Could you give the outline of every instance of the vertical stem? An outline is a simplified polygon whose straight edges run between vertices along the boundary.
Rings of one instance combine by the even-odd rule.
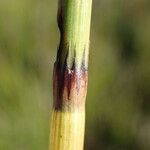
[[[88,64],[89,42],[90,29],[91,15],[91,10],[92,0],[59,0],[58,19],[58,24],[60,31],[61,36],[58,50],[57,55],[57,59],[54,66],[53,84],[54,98],[52,117],[51,123],[50,146],[49,150],[83,150],[85,121],[85,102],[87,90],[88,74]]]

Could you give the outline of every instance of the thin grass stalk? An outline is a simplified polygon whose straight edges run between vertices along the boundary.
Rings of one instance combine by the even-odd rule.
[[[51,124],[50,137],[50,141],[49,150],[83,150],[84,141],[85,123],[85,104],[87,91],[88,77],[88,66],[89,44],[90,28],[91,16],[91,12],[92,0],[59,0],[58,15],[58,24],[60,31],[60,43],[58,48],[57,57],[56,61],[54,65],[53,84],[53,92],[54,98],[52,115]]]

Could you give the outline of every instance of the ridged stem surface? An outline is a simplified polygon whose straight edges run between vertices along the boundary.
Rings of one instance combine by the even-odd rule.
[[[50,143],[49,150],[83,150],[84,141],[85,119],[85,102],[87,90],[88,76],[88,65],[89,43],[90,28],[91,16],[91,10],[92,0],[59,0],[58,17],[58,24],[60,31],[61,38],[60,39],[60,43],[58,48],[57,57],[54,67],[53,82],[53,93],[54,97],[53,108],[51,123]]]

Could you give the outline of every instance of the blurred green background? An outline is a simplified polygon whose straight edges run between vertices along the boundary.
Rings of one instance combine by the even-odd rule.
[[[93,0],[92,24],[91,29],[91,40],[89,70],[89,84],[87,102],[86,133],[85,142],[85,150],[150,150],[150,0]],[[57,0],[0,0],[0,150],[48,150],[49,136],[49,127],[52,99],[52,80],[53,64],[55,60],[57,46],[59,42],[59,33],[56,22],[57,4]]]

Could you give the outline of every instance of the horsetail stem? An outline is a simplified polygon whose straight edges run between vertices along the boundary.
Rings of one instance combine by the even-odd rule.
[[[59,0],[58,17],[58,24],[60,31],[61,36],[57,54],[57,58],[54,66],[53,83],[53,91],[54,97],[52,117],[51,124],[50,145],[49,150],[83,150],[85,121],[85,102],[87,90],[88,74],[88,65],[89,43],[90,28],[91,16],[91,12],[92,0]]]

